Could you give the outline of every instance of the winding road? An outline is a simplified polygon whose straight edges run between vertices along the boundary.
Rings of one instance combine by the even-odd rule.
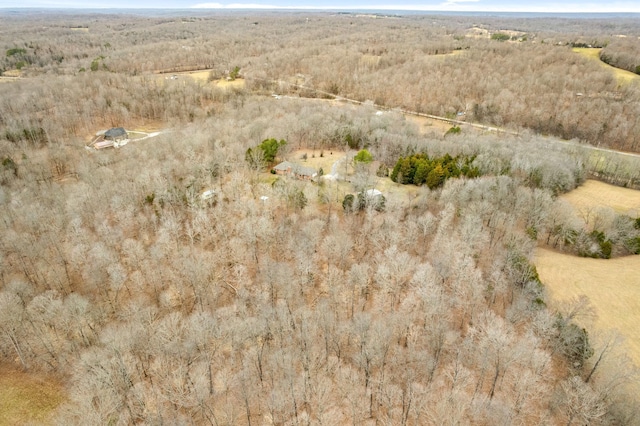
[[[421,117],[444,122],[456,125],[461,125],[500,134],[506,134],[518,136],[519,132],[492,126],[452,119],[440,116],[403,109],[395,108],[375,104],[371,104],[377,109],[389,111],[397,111],[405,115]],[[303,85],[288,82],[281,80],[273,80],[254,77],[245,77],[245,79],[252,79],[276,84],[287,85],[301,89],[309,90],[330,97],[334,100],[360,105],[364,104],[364,102],[347,98],[325,91]],[[620,155],[635,158],[640,158],[640,153],[633,153],[620,151],[567,141],[556,139],[556,142],[562,144],[591,151],[595,151]],[[286,96],[287,98],[298,99],[298,98]],[[332,166],[332,176],[334,171]],[[300,96],[299,99],[304,99]]]

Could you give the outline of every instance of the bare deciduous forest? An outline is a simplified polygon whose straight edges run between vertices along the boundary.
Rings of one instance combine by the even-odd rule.
[[[639,159],[588,147],[640,152],[640,83],[620,83],[610,71],[571,50],[576,44],[608,45],[622,57],[637,55],[640,26],[636,19],[539,19],[417,15],[397,16],[315,13],[159,13],[155,15],[35,13],[0,12],[0,218],[0,363],[59,380],[67,393],[49,420],[55,424],[383,424],[393,425],[448,424],[639,424],[638,399],[626,386],[637,383],[636,371],[612,339],[595,339],[575,321],[592,313],[586,298],[559,306],[552,305],[531,261],[537,244],[584,256],[606,258],[640,253],[640,219],[616,214],[600,214],[578,219],[558,196],[594,177],[633,187],[639,185]],[[393,184],[386,176],[400,158],[417,155],[469,158],[478,177],[456,178],[445,169],[434,187]],[[338,179],[299,180],[268,173],[280,159],[304,163],[296,154],[301,148],[333,161]],[[159,135],[101,151],[87,147],[98,131],[113,127],[159,131]],[[482,124],[493,129],[421,130],[402,109]],[[382,207],[362,203],[358,209],[343,209],[347,194],[364,194],[378,185],[395,190]],[[257,147],[271,139],[284,142],[269,165]],[[372,164],[351,160],[364,147],[371,154]],[[206,82],[182,73],[207,69]]]

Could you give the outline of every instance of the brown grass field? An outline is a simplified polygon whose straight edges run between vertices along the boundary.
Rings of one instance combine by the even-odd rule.
[[[591,59],[596,60],[604,67],[613,71],[619,83],[628,83],[636,79],[640,79],[640,76],[631,72],[611,66],[603,62],[599,59],[600,48],[572,48],[573,51]]]
[[[420,133],[425,134],[436,133],[434,134],[442,135],[448,131],[453,125],[447,122],[438,120],[434,120],[429,118],[411,115],[405,115],[406,120],[413,123],[417,125]],[[466,131],[468,129],[474,129],[465,126],[463,131]]]
[[[64,401],[66,392],[58,381],[43,374],[34,375],[5,366],[0,365],[0,426],[30,424],[28,425],[51,424],[54,410]]]
[[[610,207],[618,213],[636,217],[640,215],[640,191],[610,185],[599,181],[591,180],[587,180],[583,185],[567,194],[562,197],[569,202],[577,210],[581,210],[590,208],[603,206]]]
[[[538,247],[534,261],[542,281],[547,286],[553,305],[580,295],[587,295],[598,316],[595,322],[594,332],[615,329],[625,337],[629,356],[640,366],[640,283],[640,256],[630,256],[612,259],[598,259],[582,258]],[[609,206],[618,212],[637,215],[640,211],[640,191],[617,187],[596,181],[589,180],[584,185],[564,196],[577,210],[594,207]]]
[[[246,85],[244,79],[240,78],[233,80],[220,79],[209,81],[210,74],[212,70],[207,68],[206,70],[190,71],[170,73],[166,73],[158,75],[158,81],[176,82],[183,78],[188,77],[199,83],[204,84],[209,83],[218,87],[226,89],[237,88],[242,88]],[[171,76],[176,76],[178,80],[171,80]]]
[[[640,256],[633,256],[611,259],[598,259],[582,258],[539,247],[536,252],[535,261],[541,280],[548,288],[553,304],[560,303],[580,295],[587,295],[596,311],[595,331],[602,330],[615,329],[626,338],[629,356],[640,366],[640,299]]]

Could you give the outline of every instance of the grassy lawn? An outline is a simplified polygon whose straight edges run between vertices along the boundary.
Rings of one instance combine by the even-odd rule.
[[[600,48],[572,48],[573,51],[591,59],[596,60],[604,67],[609,69],[613,71],[619,83],[628,83],[636,79],[640,78],[640,76],[631,72],[611,66],[601,61],[599,57]]]
[[[330,150],[324,150],[318,149],[314,150],[310,149],[303,149],[297,150],[289,154],[287,160],[305,167],[309,167],[318,170],[322,168],[325,174],[331,173],[331,168],[333,164],[344,157],[345,153],[344,151]],[[306,160],[303,158],[306,153]],[[344,170],[344,166],[340,169]]]
[[[34,375],[0,365],[0,426],[30,424],[50,424],[53,412],[65,399],[65,392],[61,384],[57,380],[40,374]]]

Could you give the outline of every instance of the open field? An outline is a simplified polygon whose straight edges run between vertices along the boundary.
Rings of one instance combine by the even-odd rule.
[[[617,212],[635,217],[640,215],[640,191],[611,185],[601,182],[593,180],[587,180],[583,185],[563,196],[562,197],[571,203],[576,210],[581,210],[596,207],[610,207]]]
[[[0,426],[24,424],[50,424],[53,411],[63,402],[65,393],[61,385],[54,379],[40,373],[36,376],[0,365]]]
[[[595,324],[597,330],[617,329],[626,339],[630,357],[640,365],[640,310],[640,255],[613,259],[594,259],[582,258],[538,247],[535,258],[535,263],[541,279],[548,288],[554,304],[585,294],[594,306],[598,317]]]
[[[174,79],[174,75],[179,80],[180,78],[187,77],[191,78],[197,82],[202,83],[210,83],[222,88],[240,88],[245,86],[244,79],[240,78],[233,80],[227,80],[223,78],[216,80],[209,81],[212,69],[204,69],[206,70],[178,72],[169,74],[163,74],[161,78],[164,79]]]
[[[211,82],[218,87],[219,87],[227,89],[234,88],[242,88],[246,85],[244,79],[237,78],[239,79],[231,80],[222,79]]]
[[[418,127],[421,134],[427,134],[431,133],[442,134],[446,133],[452,126],[452,124],[442,121],[432,119],[425,117],[415,116],[406,114],[405,117],[407,121],[415,123]],[[473,129],[472,127],[464,126],[462,131],[466,131],[468,129]]]
[[[637,326],[640,321],[640,256],[630,256],[612,259],[598,259],[582,258],[538,247],[535,258],[535,263],[542,281],[550,291],[554,304],[585,294],[596,309],[598,317],[595,325],[598,330],[616,329],[627,338],[629,353],[638,366],[640,363],[640,330]],[[580,187],[562,197],[568,201],[579,211],[590,208],[601,207],[612,207],[616,212],[628,214],[635,218],[640,212],[640,191],[618,187],[589,179]]]
[[[640,76],[629,71],[628,71],[614,67],[603,62],[599,59],[600,48],[572,48],[573,51],[591,59],[596,60],[604,67],[612,70],[614,73],[619,83],[627,83],[640,78]]]

